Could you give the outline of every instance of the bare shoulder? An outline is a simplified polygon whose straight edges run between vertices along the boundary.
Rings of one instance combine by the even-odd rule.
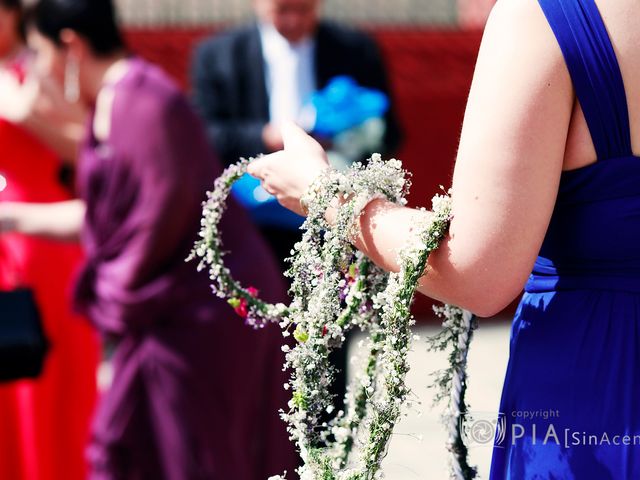
[[[534,120],[545,119],[537,127],[545,129],[551,120],[559,125],[568,121],[573,101],[573,90],[570,76],[557,40],[537,0],[498,0],[492,11],[483,36],[467,108],[466,127],[461,144],[462,154],[470,138],[475,140],[478,135],[485,136],[487,128],[496,135],[496,142],[504,146],[504,138],[532,131]],[[490,123],[486,122],[486,112],[493,112]],[[562,143],[565,139],[556,139]]]
[[[554,35],[541,7],[537,0],[498,0],[491,12],[485,31],[485,41],[503,48],[526,53],[543,53],[549,64],[562,65],[562,55]]]

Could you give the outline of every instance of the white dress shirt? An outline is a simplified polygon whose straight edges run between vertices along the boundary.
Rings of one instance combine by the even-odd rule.
[[[269,100],[270,121],[277,124],[287,121],[298,121],[303,105],[316,90],[315,67],[315,42],[313,38],[308,38],[297,43],[293,44],[283,37],[271,24],[260,24],[259,28],[264,62],[266,87]]]

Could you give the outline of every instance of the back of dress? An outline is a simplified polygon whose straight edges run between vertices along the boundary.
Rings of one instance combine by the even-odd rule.
[[[500,409],[499,428],[505,430],[496,439],[490,479],[513,479],[614,480],[640,478],[640,322],[640,159],[632,154],[628,106],[620,68],[603,20],[593,0],[538,0],[561,48],[597,153],[597,161],[582,168],[563,172],[557,201],[544,243],[526,287],[512,327],[511,352]]]
[[[209,276],[184,261],[197,237],[205,192],[221,169],[208,146],[201,123],[176,85],[160,69],[139,58],[129,59],[127,74],[115,84],[110,133],[101,143],[90,130],[83,152],[79,177],[80,191],[87,205],[83,243],[87,252],[87,261],[77,289],[79,305],[85,308],[94,324],[108,338],[116,338],[112,359],[113,381],[101,400],[93,427],[88,453],[91,479],[216,480],[256,480],[296,468],[296,455],[278,411],[286,406],[288,394],[282,387],[286,379],[281,333],[272,325],[258,332],[245,325],[228,304],[211,293]],[[287,295],[275,261],[245,213],[234,204],[227,212],[222,227],[230,253],[227,264],[240,281],[253,284],[268,301],[280,300]]]

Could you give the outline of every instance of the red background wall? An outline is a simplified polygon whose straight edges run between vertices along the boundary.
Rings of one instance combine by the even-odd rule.
[[[466,101],[481,38],[480,30],[463,30],[385,29],[377,27],[368,31],[378,40],[387,64],[395,101],[405,137],[404,144],[397,156],[413,174],[411,201],[413,205],[429,206],[431,197],[438,191],[439,185],[450,186],[451,178]],[[212,33],[211,29],[154,29],[130,29],[127,34],[131,47],[141,55],[161,65],[184,86],[188,90],[188,71],[193,45],[199,40]],[[421,313],[429,312],[430,303],[421,298],[416,305],[416,312]]]

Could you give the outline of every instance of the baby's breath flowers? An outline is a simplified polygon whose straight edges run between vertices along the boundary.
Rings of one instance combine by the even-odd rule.
[[[203,205],[203,216],[201,223],[200,239],[194,247],[187,261],[199,259],[198,270],[203,270],[208,267],[214,293],[219,297],[227,300],[239,315],[244,318],[247,324],[259,328],[270,322],[278,322],[286,313],[287,307],[283,304],[272,305],[259,299],[257,290],[252,287],[245,288],[234,279],[223,261],[224,256],[219,225],[226,208],[226,203],[234,183],[246,172],[246,168],[250,161],[245,159],[227,168],[219,178],[215,181],[213,190],[207,194],[207,200]]]
[[[372,480],[382,478],[381,465],[394,429],[410,392],[405,380],[409,367],[407,359],[412,340],[411,327],[415,322],[410,308],[419,280],[424,274],[428,258],[446,236],[451,218],[451,202],[447,194],[434,197],[432,214],[419,230],[418,235],[399,255],[400,272],[389,274],[378,267],[353,247],[351,241],[357,232],[357,220],[366,206],[378,197],[404,206],[409,186],[408,176],[398,160],[383,161],[375,154],[367,165],[357,163],[344,172],[327,170],[316,179],[302,201],[309,213],[302,227],[303,236],[292,252],[288,274],[292,280],[290,305],[272,305],[260,300],[257,290],[240,286],[225,266],[218,227],[232,184],[245,172],[249,161],[244,160],[226,170],[217,181],[204,206],[201,235],[189,259],[200,259],[199,269],[209,268],[215,294],[225,299],[249,324],[257,328],[276,321],[286,337],[292,335],[296,341],[295,347],[283,346],[291,378],[285,386],[292,393],[288,411],[281,413],[305,463],[297,470],[302,480]],[[466,358],[472,327],[471,316],[456,307],[446,305],[444,331],[432,348],[454,350],[451,367],[438,376],[439,385],[452,392],[447,417],[453,454],[452,478],[463,480],[473,478],[475,471],[467,465],[466,450],[459,448],[460,431],[459,418],[465,410]],[[367,357],[364,368],[348,387],[344,411],[335,412],[334,399],[328,391],[335,374],[328,355],[343,346],[346,336],[353,328],[367,332]],[[333,225],[326,222],[325,213],[336,197],[341,199]]]

